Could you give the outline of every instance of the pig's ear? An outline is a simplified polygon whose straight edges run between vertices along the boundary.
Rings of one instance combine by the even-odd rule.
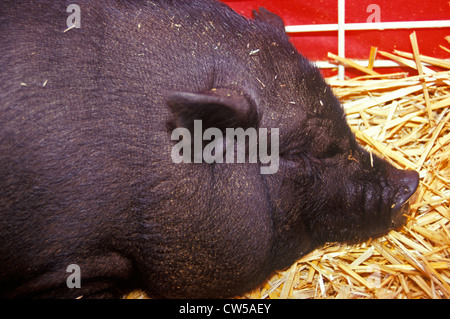
[[[206,92],[198,93],[176,92],[172,93],[168,96],[167,103],[174,116],[175,124],[176,127],[184,127],[189,129],[193,128],[194,120],[202,120],[202,125],[203,129],[213,127],[221,129],[241,127],[245,129],[249,127],[256,127],[258,122],[258,115],[255,107],[244,95],[228,89],[222,89],[218,88]]]
[[[283,31],[285,31],[285,26],[283,20],[277,15],[273,13],[262,7],[259,7],[259,12],[255,10],[252,10],[252,14],[254,19],[256,20],[265,22]]]

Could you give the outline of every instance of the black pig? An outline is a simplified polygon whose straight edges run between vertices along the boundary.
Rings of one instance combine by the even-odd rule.
[[[282,19],[263,9],[254,13],[254,19],[246,19],[218,1],[196,0],[172,1],[77,1],[80,10],[67,10],[72,1],[3,1],[0,9],[0,297],[116,297],[128,289],[142,288],[152,297],[227,297],[244,293],[264,281],[274,270],[286,267],[311,250],[331,241],[356,242],[379,236],[404,224],[408,200],[418,186],[418,173],[411,171],[401,171],[359,147],[346,122],[343,110],[316,68],[297,52],[284,32]],[[278,147],[279,161],[274,174],[261,174],[262,162],[228,163],[174,163],[171,152],[178,141],[170,137],[175,128],[188,128],[192,133],[194,120],[202,120],[202,132],[209,128],[267,128],[269,138],[277,128],[279,135]],[[68,265],[76,264],[80,271],[80,288],[68,288]]]

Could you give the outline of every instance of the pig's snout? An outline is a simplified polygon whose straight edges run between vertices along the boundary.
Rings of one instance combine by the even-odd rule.
[[[391,207],[392,217],[392,225],[395,229],[400,227],[404,224],[406,217],[404,216],[408,213],[409,207],[409,200],[414,193],[417,189],[419,182],[419,175],[416,171],[410,170],[396,170],[396,169],[389,172],[389,179],[397,185],[398,185],[397,190],[393,197],[393,202]]]

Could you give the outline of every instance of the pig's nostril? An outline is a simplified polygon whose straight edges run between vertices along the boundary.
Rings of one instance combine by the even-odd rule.
[[[400,173],[395,174],[396,180],[399,186],[397,193],[394,198],[394,204],[396,208],[397,208],[405,204],[409,199],[415,192],[418,186],[419,182],[419,175],[416,171],[410,170],[400,171]]]

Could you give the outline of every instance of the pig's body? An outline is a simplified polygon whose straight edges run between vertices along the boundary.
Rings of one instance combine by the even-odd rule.
[[[397,170],[375,157],[372,168],[369,155],[358,147],[345,121],[341,107],[317,71],[291,46],[277,18],[263,11],[257,21],[243,18],[221,3],[210,1],[91,1],[81,2],[81,28],[66,29],[67,7],[72,1],[3,1],[0,5],[0,233],[0,295],[4,297],[116,297],[119,289],[140,288],[157,297],[225,297],[243,293],[263,281],[274,270],[288,266],[299,257],[327,241],[357,241],[381,235],[404,222],[398,209],[417,187],[417,174]],[[280,128],[280,164],[276,174],[262,175],[258,163],[174,164],[171,155],[172,148],[171,131],[178,126],[189,127],[195,117],[210,127],[249,127]],[[81,270],[81,288],[68,289],[66,282],[69,264],[77,264]]]

